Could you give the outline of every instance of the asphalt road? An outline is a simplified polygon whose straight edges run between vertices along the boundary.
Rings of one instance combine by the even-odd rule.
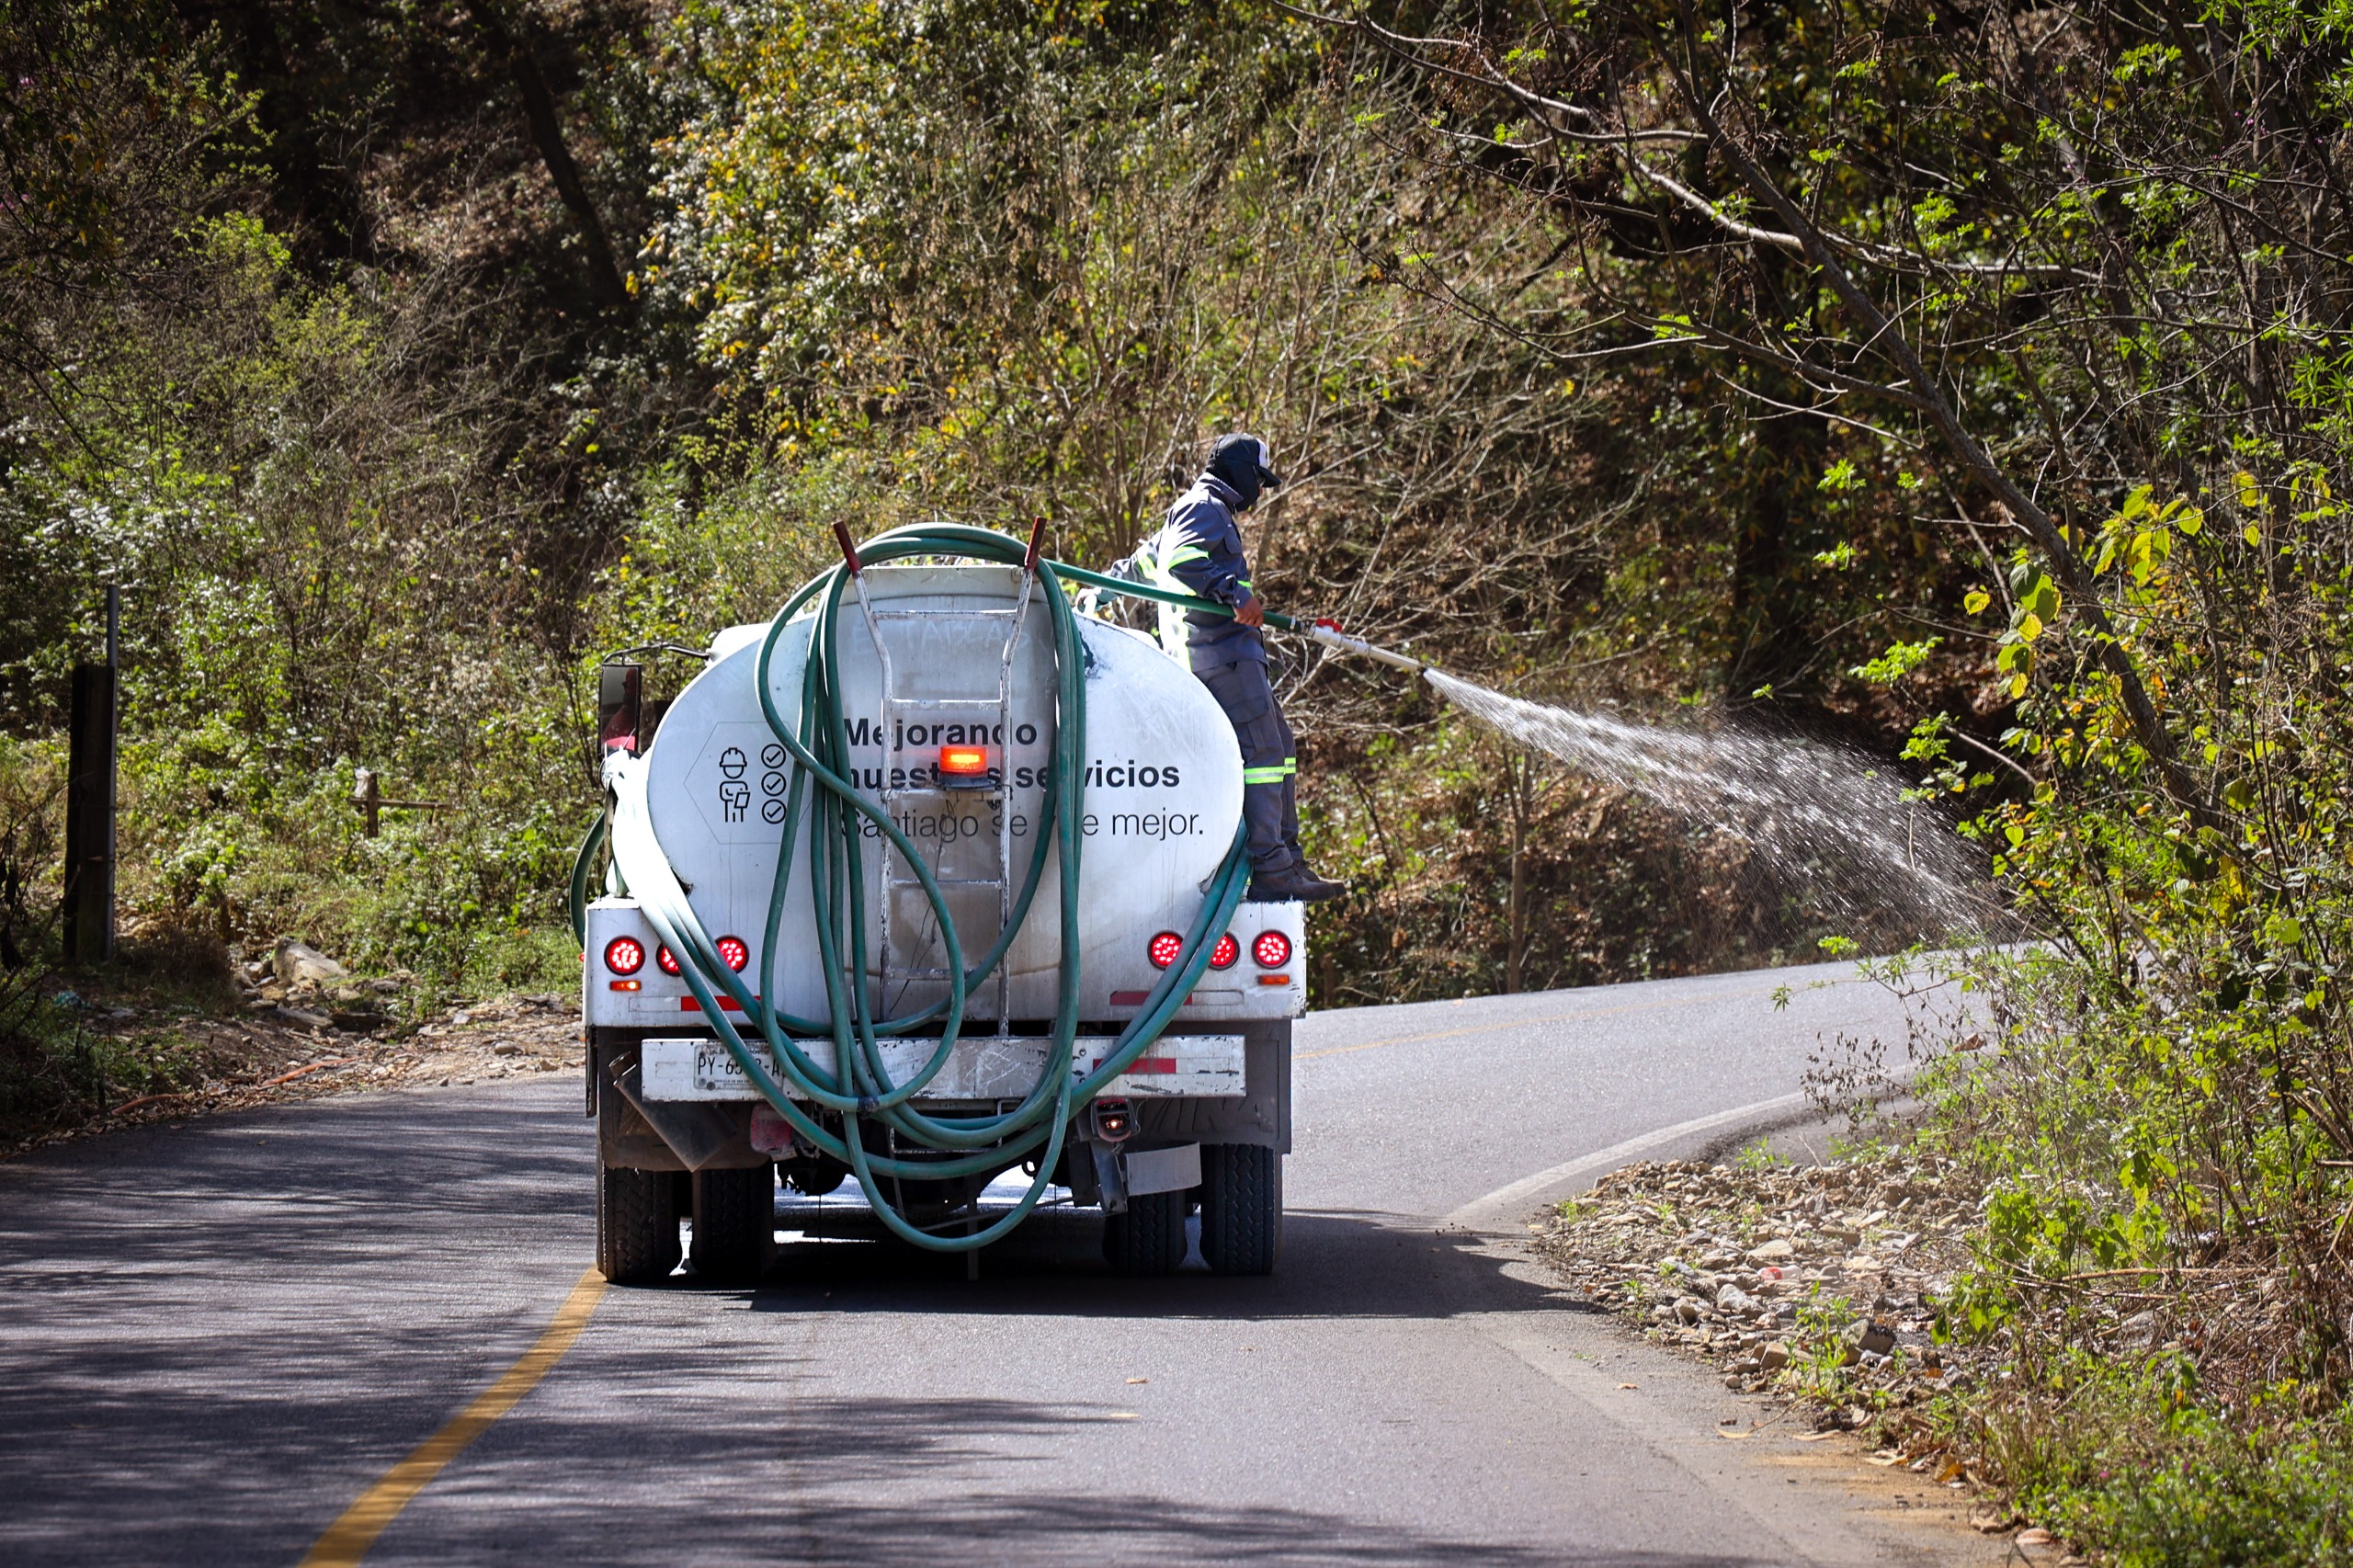
[[[793,1241],[761,1288],[610,1290],[564,1358],[400,1511],[366,1558],[375,1563],[1070,1563],[1197,1562],[1601,1565],[1938,1563],[1995,1560],[1883,1478],[1774,1431],[1722,1442],[1718,1419],[1760,1411],[1579,1308],[1508,1240],[1533,1207],[1623,1160],[1718,1143],[1771,1118],[1824,1039],[1903,1030],[1895,1005],[1838,967],[1319,1015],[1300,1026],[1287,1252],[1277,1278],[1122,1280],[1102,1271],[1089,1214],[1042,1215],[967,1281],[962,1264],[860,1239]],[[592,1257],[591,1137],[570,1074],[553,1080],[334,1099],[97,1139],[0,1165],[0,1562],[295,1564],[337,1516],[537,1344]]]

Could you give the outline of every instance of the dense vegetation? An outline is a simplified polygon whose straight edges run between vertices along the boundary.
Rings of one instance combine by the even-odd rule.
[[[1100,562],[1146,531],[1213,431],[1261,428],[1302,475],[1255,526],[1267,592],[1522,693],[1684,722],[1772,723],[1903,756],[1980,844],[2036,946],[1946,967],[1982,1009],[1985,1049],[1935,1053],[1931,1129],[1995,1180],[1979,1275],[1953,1306],[1954,1331],[2006,1337],[2019,1379],[1957,1417],[2053,1516],[2143,1562],[2319,1561],[2346,1542],[2295,1497],[2345,1472],[2353,1157],[2353,882],[2343,841],[2348,629],[2352,38],[2340,8],[2290,0],[1713,9],[1659,2],[1314,13],[1276,6],[759,0],[745,5],[29,3],[6,12],[0,319],[0,1024],[39,1038],[51,977],[61,716],[102,580],[127,597],[126,896],[151,944],[192,930],[243,947],[284,932],[460,988],[565,976],[560,869],[594,801],[582,701],[598,652],[760,616],[823,559],[829,523],[1051,517],[1058,554]],[[1835,933],[1749,852],[1480,734],[1377,672],[1307,658],[1290,668],[1318,857],[1358,885],[1317,935],[1316,999],[1406,999],[1770,961]],[[17,1108],[102,1092],[108,1064],[22,1049],[1,1068]],[[440,809],[396,813],[367,840],[347,801],[358,767]],[[2151,1349],[2120,1365],[2084,1348],[2141,1312]],[[2111,1478],[2157,1465],[2181,1485],[2125,1497]],[[2268,1494],[2302,1524],[2255,1550]]]
[[[1949,1304],[1951,1327],[2009,1346],[2013,1383],[1973,1403],[1966,1418],[2038,1507],[2129,1562],[2342,1562],[2345,1395],[2353,1356],[2353,1125],[2344,800],[2347,604],[2348,189],[2344,114],[2353,83],[2343,15],[2290,6],[2114,6],[2067,11],[1903,7],[1752,16],[1594,6],[1564,23],[1436,44],[1364,22],[1349,28],[1503,123],[1459,155],[1573,231],[1583,286],[1567,318],[1490,305],[1495,324],[1566,358],[1653,337],[1700,358],[1770,419],[1802,409],[1825,441],[1823,489],[1893,500],[1823,559],[1912,626],[1859,676],[1916,695],[1910,757],[1963,798],[2037,946],[1925,967],[1971,987],[1991,1028],[1929,1062],[1934,1139],[1949,1141],[1992,1179],[1975,1276]],[[1965,740],[1972,712],[1916,689],[1914,675],[1960,653],[1981,687],[1974,715],[1999,715],[1998,750]],[[1944,574],[1905,561],[1945,542]]]

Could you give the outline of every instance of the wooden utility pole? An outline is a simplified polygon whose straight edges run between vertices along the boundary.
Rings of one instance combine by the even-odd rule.
[[[110,961],[116,955],[117,934],[115,918],[117,767],[119,725],[119,589],[111,584],[106,589],[106,663],[77,665],[73,673],[70,726],[63,920],[64,956],[69,963],[85,965]]]

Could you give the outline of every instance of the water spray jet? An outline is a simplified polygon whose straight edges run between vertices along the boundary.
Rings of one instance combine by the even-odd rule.
[[[1433,663],[1348,635],[1335,621],[1266,612],[1265,624],[1327,648],[1415,673],[1458,711],[1517,742],[1749,845],[1777,876],[1807,886],[1817,903],[1812,913],[1858,928],[1901,929],[1920,937],[1949,937],[1984,929],[1996,921],[1976,856],[1884,766],[1846,748],[1729,725],[1707,732],[1642,725],[1514,698],[1440,670]],[[1061,574],[1105,591],[1226,617],[1233,611],[1222,604],[1067,566]]]

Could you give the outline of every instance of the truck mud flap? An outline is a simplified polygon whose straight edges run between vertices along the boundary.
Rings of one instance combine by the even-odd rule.
[[[1126,1212],[1129,1199],[1198,1187],[1202,1182],[1202,1147],[1198,1143],[1154,1149],[1124,1149],[1097,1142],[1089,1146],[1097,1187],[1092,1198],[1107,1214]],[[1085,1202],[1089,1195],[1074,1194]]]
[[[640,1063],[633,1060],[611,1080],[633,1111],[655,1132],[688,1171],[737,1167],[767,1163],[767,1157],[750,1149],[747,1108],[739,1104],[653,1100],[643,1095]]]
[[[1198,1142],[1170,1148],[1128,1150],[1120,1157],[1128,1196],[1138,1197],[1192,1188],[1201,1185],[1201,1148]]]

